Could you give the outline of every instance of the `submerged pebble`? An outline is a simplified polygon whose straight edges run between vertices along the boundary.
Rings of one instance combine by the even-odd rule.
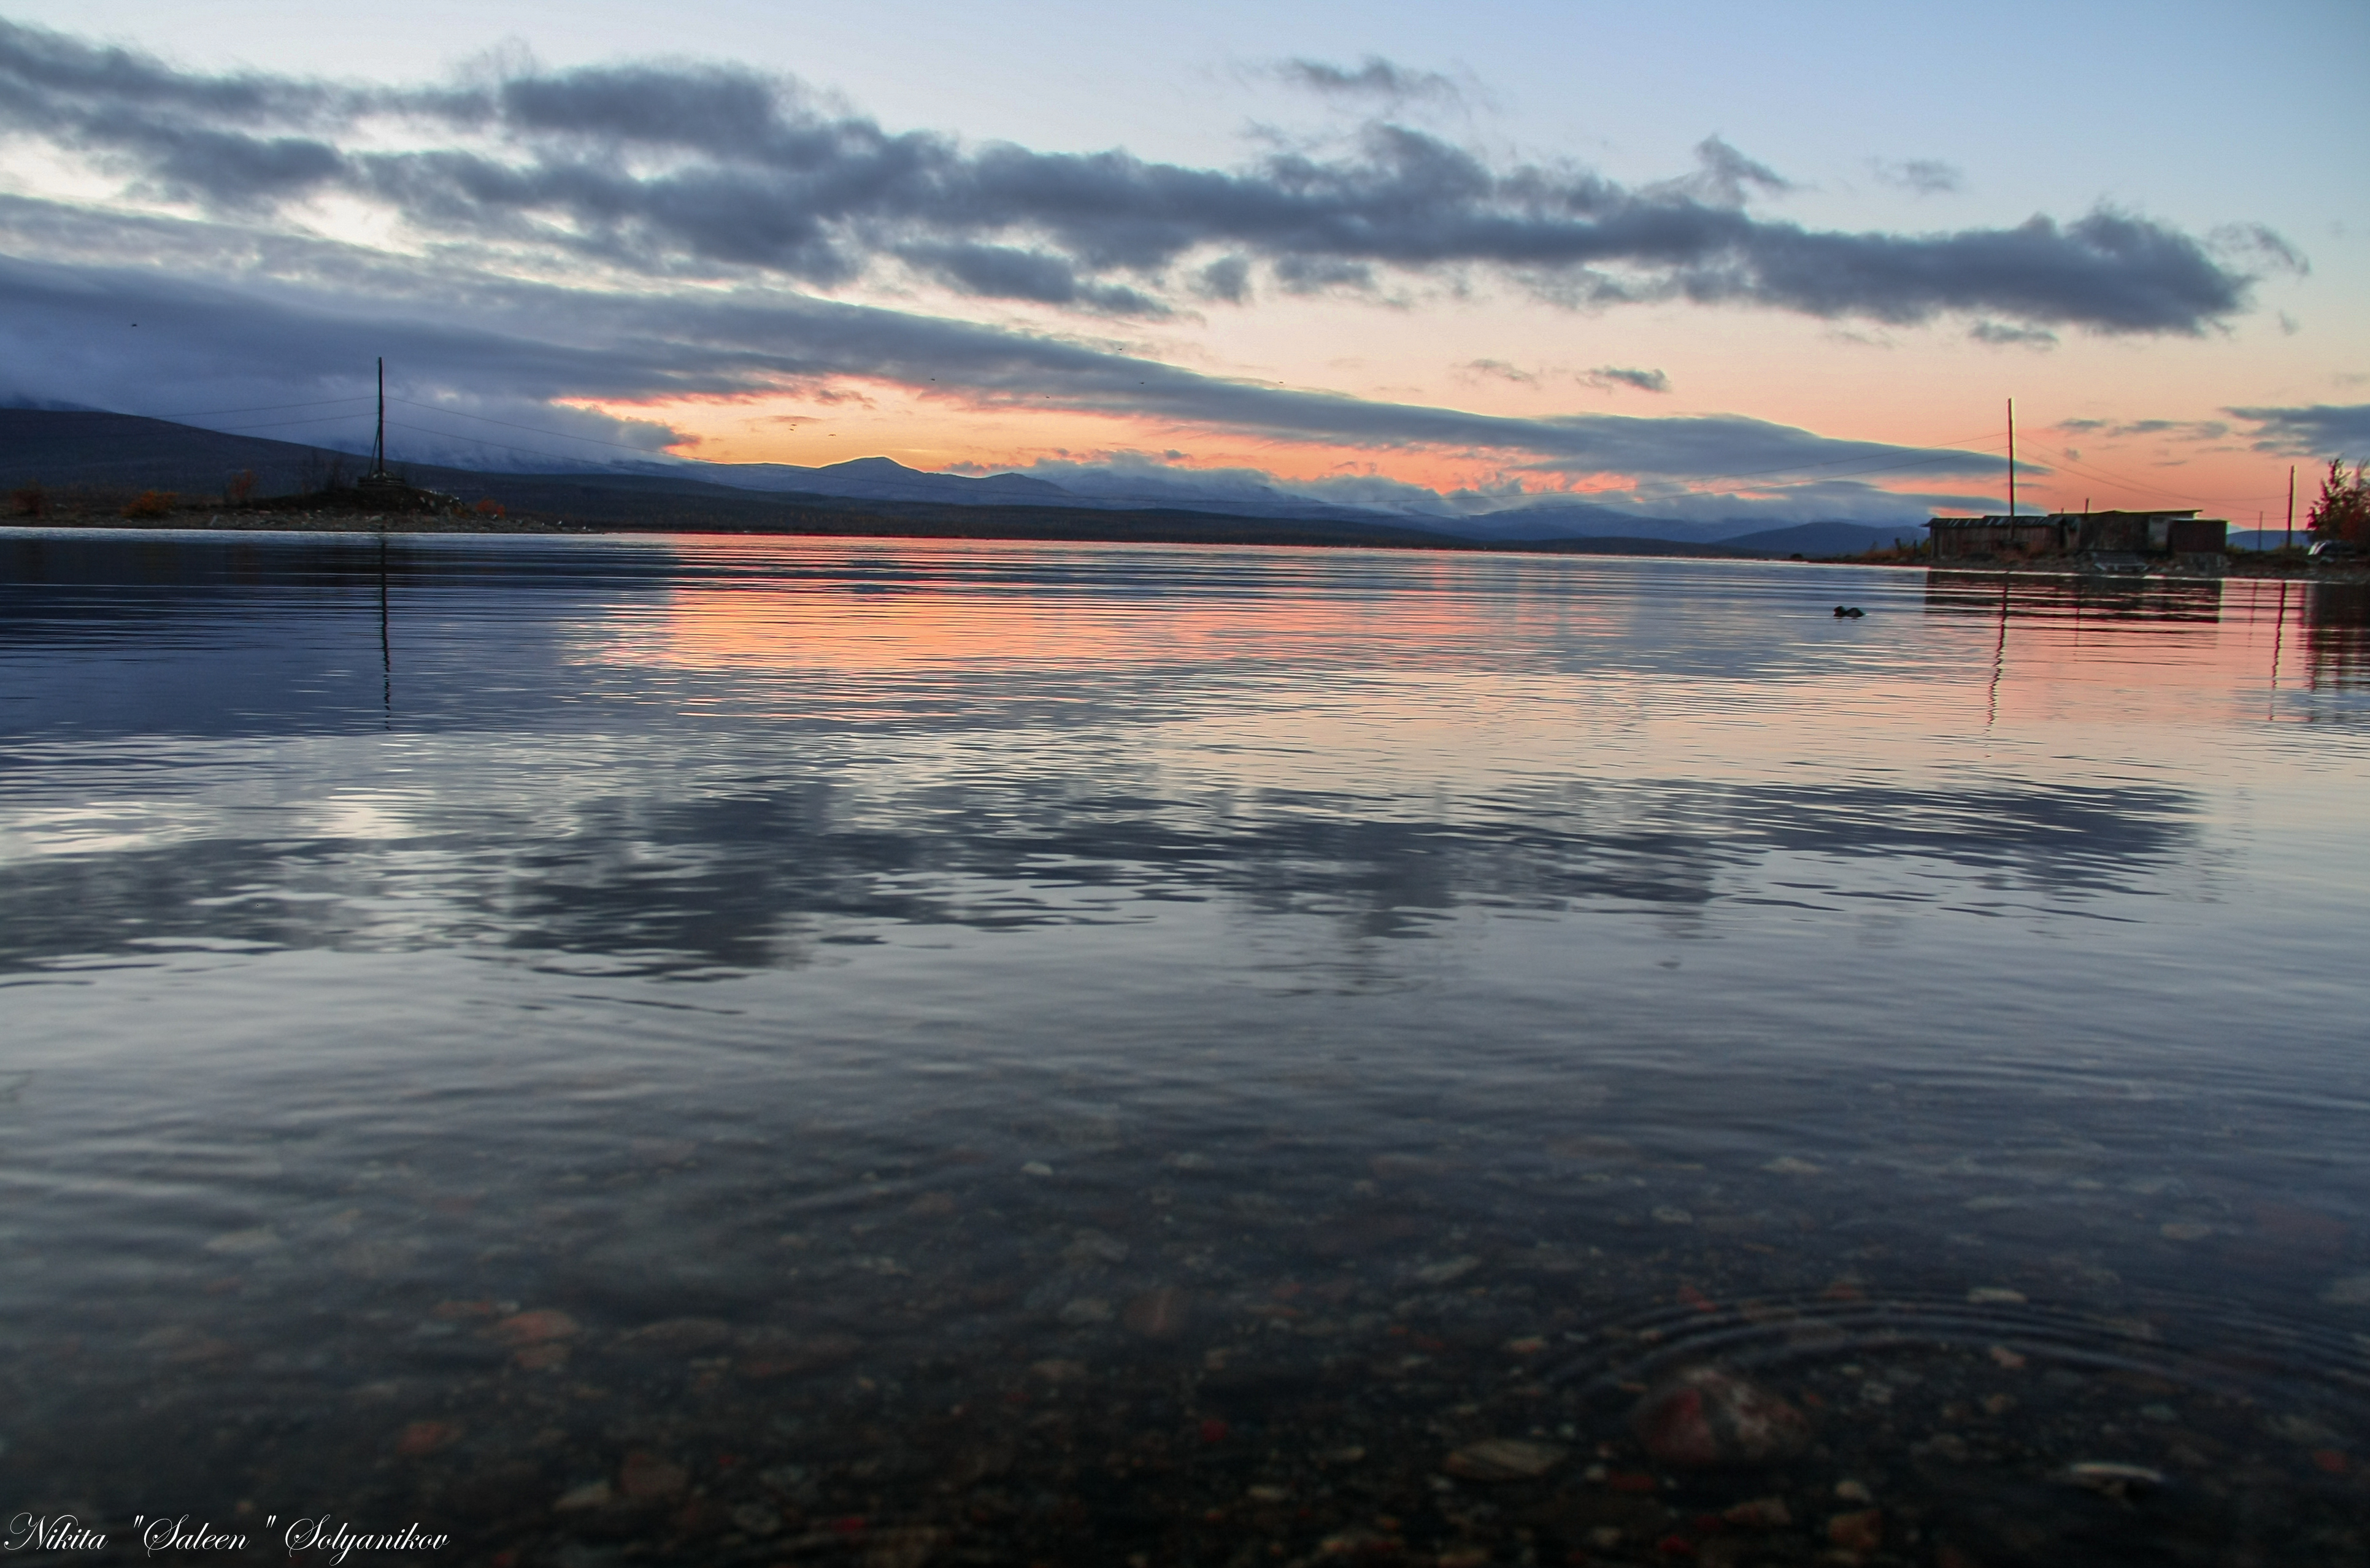
[[[619,1490],[627,1499],[644,1501],[668,1501],[682,1495],[689,1486],[689,1473],[683,1466],[646,1451],[636,1451],[626,1457],[619,1473]]]
[[[1467,1480],[1497,1482],[1534,1479],[1551,1470],[1564,1459],[1569,1450],[1560,1446],[1521,1439],[1499,1438],[1486,1440],[1460,1447],[1448,1454],[1442,1467],[1450,1474]]]
[[[577,1321],[565,1312],[550,1309],[539,1309],[516,1313],[495,1323],[488,1332],[489,1336],[500,1343],[515,1347],[535,1345],[575,1336],[581,1330]]]
[[[2056,1474],[2061,1482],[2115,1498],[2145,1493],[2162,1487],[2165,1478],[2162,1472],[2148,1467],[2119,1462],[2086,1461],[2070,1464]]]
[[[1869,1508],[1831,1516],[1827,1524],[1826,1536],[1831,1544],[1847,1551],[1867,1554],[1878,1551],[1883,1544],[1883,1516],[1881,1510]]]
[[[1684,1371],[1643,1398],[1633,1415],[1633,1431],[1651,1455],[1664,1463],[1691,1469],[1764,1464],[1792,1457],[1808,1446],[1811,1424],[1800,1410],[1764,1388],[1713,1366],[1699,1366]]]
[[[605,1507],[614,1498],[615,1493],[608,1480],[601,1479],[574,1486],[562,1493],[552,1505],[556,1512],[568,1513]]]
[[[1164,1286],[1140,1295],[1129,1303],[1122,1316],[1123,1326],[1140,1336],[1156,1340],[1175,1338],[1185,1329],[1191,1315],[1190,1297],[1183,1289],[1173,1286]]]
[[[616,1343],[618,1349],[653,1354],[685,1355],[713,1349],[731,1343],[735,1333],[730,1325],[720,1320],[707,1318],[678,1318],[650,1324],[621,1336]]]

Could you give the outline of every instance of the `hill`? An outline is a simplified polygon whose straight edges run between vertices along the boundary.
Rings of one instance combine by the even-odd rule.
[[[1455,548],[1466,543],[1445,536],[1379,523],[1253,518],[1176,509],[1101,509],[1067,504],[1055,489],[1053,500],[1013,505],[1007,498],[1037,491],[994,484],[960,501],[872,499],[784,490],[762,492],[661,470],[554,474],[489,473],[425,465],[389,465],[412,485],[457,496],[465,505],[488,499],[516,514],[605,528],[665,532],[798,533],[820,535]],[[109,520],[123,501],[144,490],[174,490],[197,502],[220,497],[234,474],[252,472],[270,515],[357,513],[371,500],[347,487],[363,465],[350,455],[269,439],[219,433],[140,417],[91,411],[0,409],[0,489],[43,486],[59,510],[89,520]],[[913,493],[884,470],[901,467],[881,458],[857,464],[855,478],[877,491]]]
[[[1873,548],[1890,547],[1898,539],[1913,543],[1924,538],[1923,527],[1905,525],[1881,527],[1827,521],[1728,536],[1721,541],[1730,547],[1783,558],[1798,554],[1813,559],[1856,556]]]
[[[1421,518],[1301,502],[1271,490],[1238,494],[1222,486],[1151,485],[1150,495],[1082,495],[1026,475],[967,476],[923,473],[880,456],[823,467],[641,463],[568,473],[496,473],[422,464],[389,465],[413,485],[457,496],[465,505],[490,500],[518,517],[623,530],[1330,545],[1742,558],[1801,548],[1770,548],[1801,530],[1716,542],[1707,525],[1668,523],[1584,503],[1547,503],[1472,518]],[[364,466],[352,454],[105,411],[0,409],[0,490],[38,484],[83,521],[109,519],[128,497],[151,489],[211,502],[236,474],[251,473],[274,514],[353,513],[367,502],[346,487]],[[1162,503],[1166,495],[1192,496],[1203,505]]]

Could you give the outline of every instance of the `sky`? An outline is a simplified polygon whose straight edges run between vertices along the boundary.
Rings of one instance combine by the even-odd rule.
[[[264,0],[0,0],[0,401],[98,407],[324,444],[364,441],[372,362],[387,358],[394,447],[429,459],[535,468],[653,455],[812,465],[881,455],[932,471],[1187,475],[1421,513],[1579,499],[1667,516],[1889,522],[2007,505],[2007,400],[2016,399],[2019,509],[2180,506],[2278,526],[2292,463],[2307,501],[2328,457],[2370,455],[2370,8],[2353,3],[1946,6],[1236,4],[1123,8],[1047,0],[798,8],[745,0],[413,2],[362,16]]]

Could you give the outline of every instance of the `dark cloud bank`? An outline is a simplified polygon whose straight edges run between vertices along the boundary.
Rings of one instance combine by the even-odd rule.
[[[1377,120],[1343,149],[1283,151],[1228,171],[889,131],[786,81],[728,66],[680,63],[469,75],[421,88],[181,71],[150,58],[0,20],[0,128],[107,170],[131,193],[180,204],[178,219],[1,197],[0,396],[174,413],[301,389],[344,393],[372,353],[398,353],[414,389],[528,408],[557,398],[726,397],[875,376],[969,399],[1105,412],[1370,448],[1424,446],[1516,454],[1536,471],[1692,478],[1850,464],[1915,464],[1933,475],[1988,475],[1992,457],[1843,442],[1745,419],[1502,418],[1213,378],[1090,341],[817,299],[802,291],[917,274],[971,296],[1034,302],[1109,320],[1486,271],[1551,300],[1598,306],[1673,298],[1908,323],[1952,314],[2114,333],[2196,334],[2247,308],[2251,277],[2219,248],[2141,217],[2100,210],[2073,221],[1920,235],[1819,231],[1754,213],[1750,202],[1787,189],[1780,177],[1714,138],[1685,178],[1631,189],[1571,165],[1496,165],[1420,130]],[[405,254],[308,239],[287,217],[298,204],[334,195],[387,213],[408,238]],[[1442,80],[1373,61],[1352,71],[1297,61],[1289,69],[1321,92],[1396,101],[1445,91]],[[1659,391],[1660,372],[1606,367],[1598,383]],[[586,419],[611,439],[654,444],[665,432]],[[162,386],[189,389],[184,410],[157,406]]]
[[[0,347],[9,366],[72,366],[84,404],[135,398],[144,383],[203,384],[261,404],[292,386],[351,389],[355,370],[393,341],[411,384],[498,387],[518,399],[729,396],[841,375],[961,386],[968,399],[1030,406],[1058,386],[1060,406],[1374,449],[1444,447],[1528,454],[1536,469],[1692,478],[1827,465],[1914,463],[1933,475],[1992,474],[2001,462],[1985,454],[1829,439],[1789,426],[1735,417],[1498,416],[1226,380],[1092,346],[947,319],[777,294],[683,297],[582,291],[522,281],[465,282],[394,301],[374,289],[369,309],[308,283],[240,287],[165,278],[145,268],[73,267],[0,260]],[[242,363],[252,380],[224,384],[218,370]],[[0,385],[0,392],[29,397],[31,386]]]
[[[2258,424],[2255,449],[2276,454],[2319,456],[2370,455],[2370,404],[2231,408],[2226,412]]]
[[[2249,279],[2191,236],[2139,217],[2100,210],[2065,225],[2040,216],[2014,228],[1914,235],[1820,231],[1753,214],[1746,196],[1784,188],[1778,177],[1713,138],[1690,177],[1633,190],[1571,165],[1500,166],[1411,127],[1377,121],[1338,155],[1283,151],[1235,171],[1183,167],[1114,152],[1067,155],[884,128],[870,119],[831,110],[797,84],[728,66],[677,63],[535,72],[415,90],[345,86],[258,75],[203,75],[47,32],[0,22],[0,115],[17,130],[98,158],[129,180],[219,213],[252,213],[331,190],[390,206],[427,234],[550,248],[661,275],[754,269],[809,284],[845,284],[893,259],[972,294],[1126,312],[1159,311],[1180,262],[1249,257],[1279,288],[1365,286],[1382,271],[1496,266],[1556,297],[1611,301],[1676,297],[1904,322],[1955,311],[2117,332],[2193,333],[2246,307]],[[1301,61],[1290,69],[1324,89],[1405,97],[1439,81],[1374,60],[1353,72]],[[389,151],[363,133],[391,127],[428,147]]]

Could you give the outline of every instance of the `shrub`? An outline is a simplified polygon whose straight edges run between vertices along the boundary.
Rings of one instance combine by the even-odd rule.
[[[2357,462],[2349,481],[2341,457],[2331,461],[2319,495],[2307,513],[2307,527],[2321,539],[2342,539],[2358,545],[2370,542],[2370,475],[2365,475],[2365,463]]]
[[[37,518],[48,514],[49,502],[44,488],[37,482],[14,490],[11,498],[17,514]]]
[[[169,516],[175,509],[178,494],[149,489],[121,509],[121,515],[132,519],[150,519]]]
[[[230,506],[244,506],[251,500],[258,484],[257,477],[252,470],[243,470],[228,478],[224,486],[224,500]]]
[[[484,498],[476,503],[473,509],[478,516],[489,519],[504,518],[507,514],[506,508],[500,503],[489,498]]]
[[[304,488],[309,493],[328,493],[343,489],[348,484],[345,455],[314,450],[306,455],[303,464]]]

